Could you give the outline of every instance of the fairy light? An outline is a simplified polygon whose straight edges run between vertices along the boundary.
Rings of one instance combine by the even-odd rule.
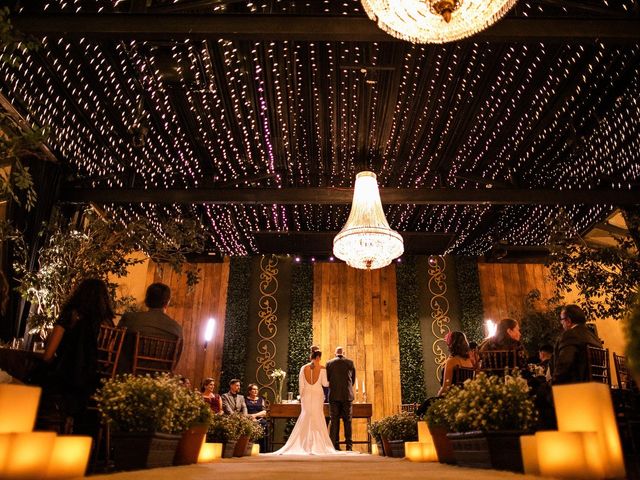
[[[126,187],[132,169],[139,188],[195,188],[204,183],[273,188],[351,185],[358,161],[373,162],[381,187],[453,188],[485,188],[468,178],[478,177],[506,184],[513,179],[523,188],[632,188],[640,177],[640,75],[640,44],[485,43],[479,40],[461,44],[430,46],[397,43],[195,40],[164,42],[45,38],[38,52],[27,52],[17,65],[0,64],[0,93],[13,100],[29,123],[51,126],[49,146],[88,187]],[[338,231],[348,217],[349,205],[135,205],[105,205],[109,215],[124,223],[146,217],[160,230],[164,216],[201,218],[212,249],[229,256],[258,253],[254,231]],[[485,205],[408,205],[385,205],[386,217],[394,230],[449,233],[455,236],[449,252],[474,255],[486,253],[498,238],[520,246],[544,243],[559,207],[519,205],[496,208]],[[359,0],[310,2],[272,0],[211,6],[211,12],[345,16],[365,16]],[[129,3],[121,0],[46,0],[41,7],[44,13],[127,12]],[[610,213],[612,206],[564,206],[578,231]],[[529,17],[573,14],[571,8],[521,0],[514,15]],[[149,129],[141,145],[135,146],[129,131],[137,119]],[[621,0],[605,6],[620,15],[632,14],[634,0]],[[361,152],[361,123],[367,117],[368,152]],[[391,92],[396,102],[386,102]]]

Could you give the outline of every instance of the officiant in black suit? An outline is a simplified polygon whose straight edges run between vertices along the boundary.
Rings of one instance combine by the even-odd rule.
[[[335,449],[339,451],[339,435],[340,419],[343,419],[346,450],[352,450],[352,403],[354,400],[353,386],[356,380],[356,371],[353,361],[345,357],[343,347],[336,347],[336,357],[326,363],[327,377],[330,387],[329,396],[331,424],[330,431],[330,436]]]

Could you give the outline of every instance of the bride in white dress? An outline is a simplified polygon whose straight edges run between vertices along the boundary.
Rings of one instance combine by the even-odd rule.
[[[323,387],[329,386],[325,367],[320,364],[321,351],[314,351],[311,355],[311,362],[302,367],[299,374],[299,387],[301,403],[301,413],[289,438],[285,445],[273,454],[278,455],[325,455],[342,453],[335,450],[329,436],[323,409],[324,403],[324,396]]]

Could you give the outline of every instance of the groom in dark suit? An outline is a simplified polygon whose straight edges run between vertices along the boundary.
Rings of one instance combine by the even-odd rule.
[[[346,449],[352,451],[352,403],[354,399],[353,386],[356,380],[356,371],[353,361],[345,357],[343,347],[336,347],[336,357],[326,363],[327,377],[330,386],[329,397],[331,422],[330,435],[332,441],[335,449],[339,450],[339,436],[340,418],[344,423],[344,429]]]

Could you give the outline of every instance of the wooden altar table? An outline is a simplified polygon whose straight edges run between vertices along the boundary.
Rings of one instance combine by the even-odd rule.
[[[298,418],[301,412],[301,403],[284,403],[282,404],[271,404],[269,408],[268,416],[270,424],[269,433],[269,447],[272,452],[274,445],[282,445],[282,442],[274,442],[275,421],[279,419],[283,419]],[[363,418],[367,420],[367,440],[353,441],[353,444],[367,444],[369,453],[371,453],[371,436],[369,432],[369,427],[371,423],[372,411],[372,404],[368,403],[352,403],[352,419]],[[326,418],[330,418],[330,411],[329,404],[324,403],[324,414]],[[346,443],[341,440],[340,444]]]

